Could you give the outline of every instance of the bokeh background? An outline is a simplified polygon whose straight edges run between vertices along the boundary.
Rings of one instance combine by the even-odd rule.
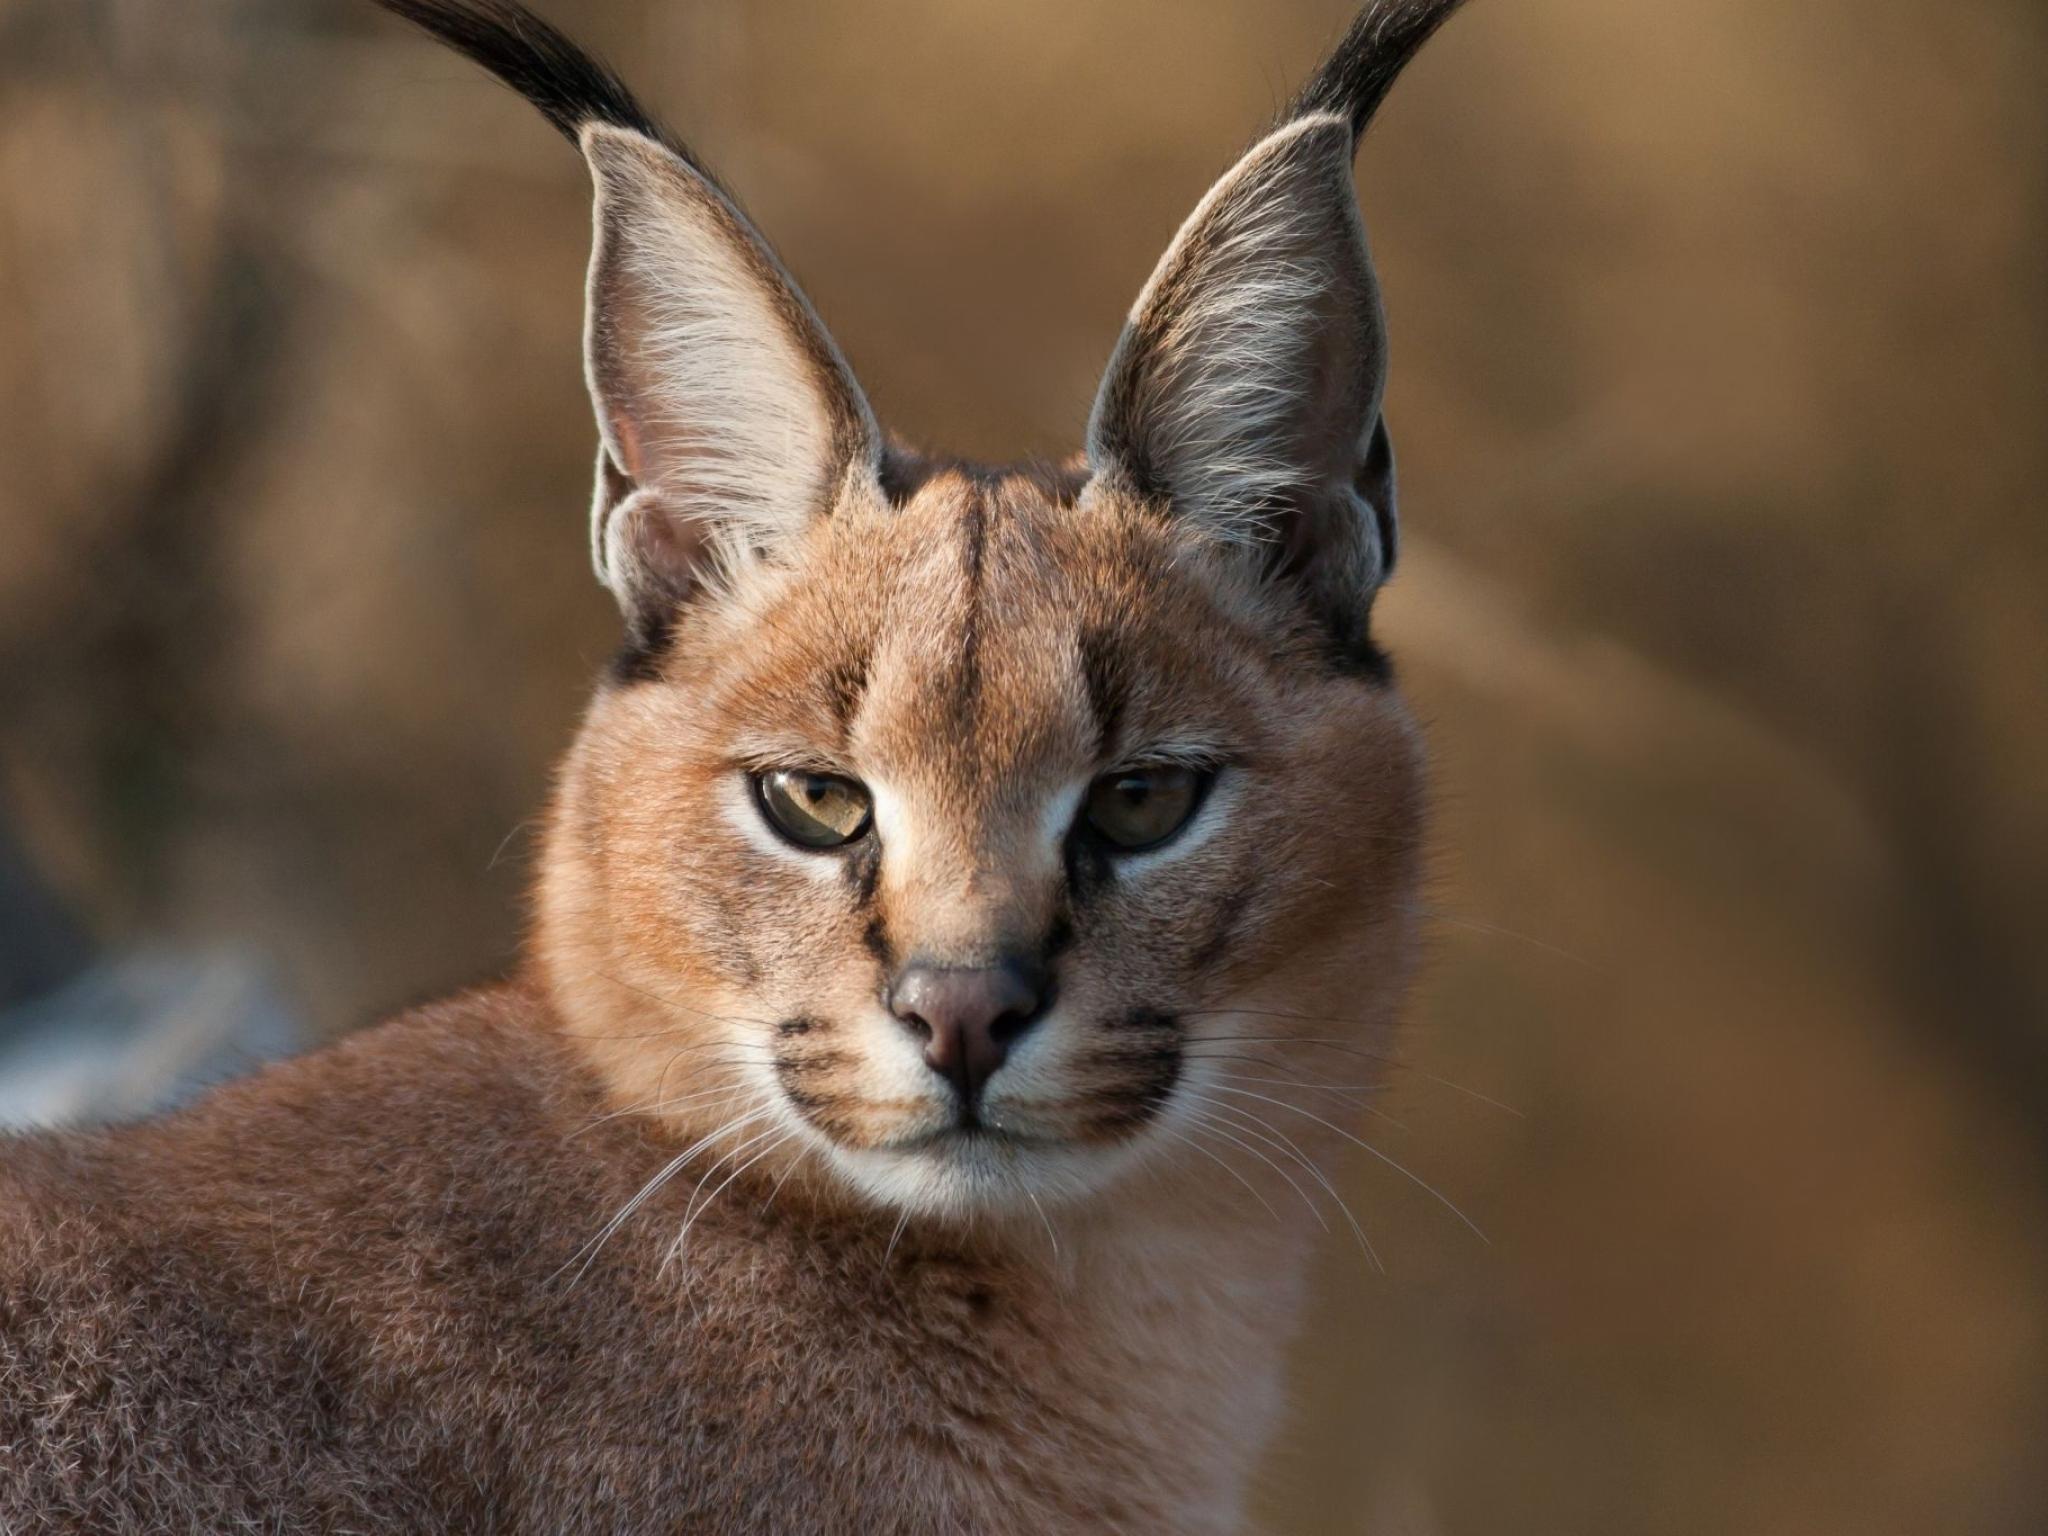
[[[1342,1179],[1389,1272],[1333,1248],[1301,1350],[1297,1411],[1262,1480],[1261,1519],[1275,1533],[2036,1533],[2048,1517],[2048,649],[2048,12],[2035,0],[1479,0],[1412,68],[1361,156],[1360,185],[1390,301],[1407,547],[1384,627],[1434,743],[1439,785],[1429,970],[1376,1140],[1468,1211],[1491,1244],[1362,1153]],[[20,1048],[0,1060],[0,1103],[118,1112],[202,1059],[323,1038],[511,962],[546,774],[614,637],[613,611],[588,576],[584,524],[592,434],[576,363],[588,193],[579,162],[521,103],[354,0],[0,0],[0,1005]],[[1120,315],[1182,215],[1348,19],[1344,0],[553,0],[546,9],[607,52],[738,186],[852,354],[886,421],[926,445],[999,458],[1071,449]]]

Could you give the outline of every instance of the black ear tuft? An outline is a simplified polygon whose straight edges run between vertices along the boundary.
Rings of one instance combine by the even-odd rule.
[[[579,141],[582,128],[594,122],[630,130],[663,145],[708,178],[709,173],[682,144],[645,109],[611,68],[515,0],[372,0],[376,5],[419,27],[454,50],[466,56],[530,102],[573,143]]]
[[[1313,113],[1327,113],[1349,120],[1355,145],[1404,67],[1464,0],[1369,0],[1328,58],[1298,94],[1285,115],[1289,120]]]
[[[1297,584],[1348,664],[1383,675],[1367,629],[1372,598],[1393,567],[1397,538],[1394,456],[1381,408],[1387,368],[1386,332],[1377,279],[1356,203],[1352,165],[1358,139],[1400,72],[1461,0],[1371,0],[1274,128],[1213,186],[1177,235],[1132,309],[1099,390],[1088,433],[1088,463],[1104,483],[1168,503],[1182,522],[1227,543],[1262,548],[1266,571]]]
[[[598,576],[620,601],[630,633],[622,680],[650,676],[682,602],[744,561],[780,548],[843,492],[873,478],[880,455],[880,432],[842,354],[765,241],[718,179],[644,109],[614,72],[515,0],[373,0],[478,64],[526,98],[582,150],[594,180],[596,236],[586,294],[585,367],[602,439],[592,507],[592,550]]]

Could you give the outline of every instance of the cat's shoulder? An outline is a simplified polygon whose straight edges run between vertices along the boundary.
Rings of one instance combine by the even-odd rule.
[[[232,1229],[254,1219],[382,1216],[388,1224],[422,1203],[440,1205],[458,1184],[482,1195],[534,1168],[560,1165],[547,1154],[595,1114],[599,1089],[562,1044],[543,1005],[519,985],[479,989],[406,1012],[316,1051],[260,1068],[164,1115],[115,1127],[23,1133],[0,1143],[0,1253],[44,1248],[70,1231],[162,1236],[201,1228]]]

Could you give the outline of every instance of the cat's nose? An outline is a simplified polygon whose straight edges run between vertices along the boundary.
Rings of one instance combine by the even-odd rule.
[[[924,1060],[961,1090],[965,1104],[971,1105],[983,1084],[1001,1066],[1012,1043],[1041,1018],[1046,1003],[1043,969],[1031,961],[1011,959],[986,967],[949,967],[912,963],[892,982],[887,999],[890,1010],[924,1040]]]

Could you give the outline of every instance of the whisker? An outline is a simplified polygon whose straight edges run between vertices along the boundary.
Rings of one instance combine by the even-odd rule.
[[[505,835],[494,851],[485,867],[485,872],[489,873],[495,869],[513,842],[523,833],[541,825],[541,817],[528,817],[517,822]]]
[[[762,1207],[764,1217],[784,1186],[802,1162],[809,1149],[800,1138],[793,1136],[797,1143],[797,1153],[777,1179]]]
[[[585,974],[632,992],[650,1001],[699,1019],[712,1022],[745,1024],[764,1029],[773,1029],[775,1021],[758,1019],[740,1015],[715,1014],[628,981],[607,972],[593,970]]]
[[[1157,1127],[1171,1138],[1209,1158],[1241,1184],[1258,1204],[1262,1207],[1277,1221],[1280,1215],[1244,1175],[1220,1156],[1191,1137],[1170,1126],[1161,1125]]]
[[[1491,1241],[1477,1224],[1436,1188],[1390,1155],[1341,1127],[1301,1106],[1245,1089],[1219,1088],[1219,1091],[1257,1099],[1284,1108],[1313,1120],[1346,1139],[1396,1171],[1428,1193],[1455,1216],[1483,1242],[1491,1246]]]
[[[1027,1190],[1027,1196],[1037,1213],[1049,1239],[1055,1270],[1060,1266],[1060,1246],[1052,1224],[1035,1191]]]
[[[607,1241],[630,1216],[679,1171],[720,1137],[755,1121],[772,1112],[770,1106],[763,1106],[726,1123],[671,1159],[590,1239],[555,1272],[556,1277],[580,1256],[585,1259],[571,1286],[579,1282]]]
[[[1404,1122],[1354,1097],[1357,1092],[1379,1090],[1369,1086],[1363,1089],[1349,1089],[1338,1086],[1302,1082],[1293,1079],[1264,1077],[1240,1073],[1214,1072],[1209,1075],[1218,1082],[1255,1083],[1274,1086],[1286,1086],[1335,1095],[1341,1102],[1383,1121],[1394,1128],[1407,1132],[1410,1128]]]
[[[906,1207],[900,1214],[892,1230],[881,1261],[881,1270],[886,1273],[895,1248],[907,1227],[910,1217],[910,1210]]]
[[[1318,1164],[1305,1153],[1293,1139],[1254,1113],[1210,1099],[1204,1099],[1215,1111],[1237,1115],[1236,1127],[1258,1137],[1289,1155],[1311,1175],[1338,1207],[1374,1269],[1383,1276],[1387,1272],[1375,1249],[1348,1204]]]
[[[1226,1122],[1221,1122],[1214,1116],[1190,1105],[1187,1112],[1195,1118],[1198,1127],[1236,1145],[1264,1163],[1286,1182],[1309,1209],[1322,1230],[1328,1232],[1330,1228],[1318,1205],[1284,1168],[1249,1143],[1240,1140]],[[1205,1099],[1200,1102],[1215,1103]],[[1199,1094],[1190,1097],[1200,1099]]]
[[[1513,939],[1560,959],[1592,969],[1594,964],[1584,957],[1532,935],[1478,920],[1440,912],[1416,905],[1403,905],[1400,909],[1408,914],[1485,935]]]
[[[703,1194],[703,1183],[687,1211],[681,1227],[663,1260],[663,1269],[672,1260],[680,1259],[685,1251],[691,1229],[722,1193],[749,1169],[795,1133],[772,1125],[769,1129],[755,1135],[731,1150],[719,1162],[735,1157],[747,1148],[771,1137],[776,1138],[751,1157],[737,1164],[719,1185],[707,1196]],[[706,1175],[705,1182],[716,1170],[719,1164],[715,1163]]]
[[[574,1139],[605,1123],[626,1116],[658,1114],[709,1098],[720,1096],[735,1096],[746,1090],[742,1084],[730,1083],[717,1085],[675,1098],[644,1101],[619,1108],[595,1116],[566,1139]]]
[[[1526,1118],[1520,1110],[1470,1087],[1420,1068],[1401,1056],[1357,1046],[1349,1042],[1319,1037],[1204,1035],[1195,1040],[1196,1045],[1212,1042],[1223,1043],[1308,1046],[1333,1050],[1386,1064],[1410,1075],[1454,1091],[1516,1118]],[[1333,1016],[1321,1016],[1252,1009],[1217,1009],[1183,1012],[1183,1018],[1236,1014],[1276,1018],[1308,1023],[1355,1024],[1360,1022]]]
[[[1352,1095],[1380,1094],[1392,1091],[1393,1085],[1386,1081],[1331,1084],[1311,1079],[1289,1078],[1256,1078],[1247,1076],[1247,1080],[1262,1081]],[[1240,1053],[1213,1053],[1189,1051],[1183,1053],[1185,1060],[1232,1062],[1260,1067],[1269,1071],[1280,1070],[1289,1064],[1244,1055]]]

